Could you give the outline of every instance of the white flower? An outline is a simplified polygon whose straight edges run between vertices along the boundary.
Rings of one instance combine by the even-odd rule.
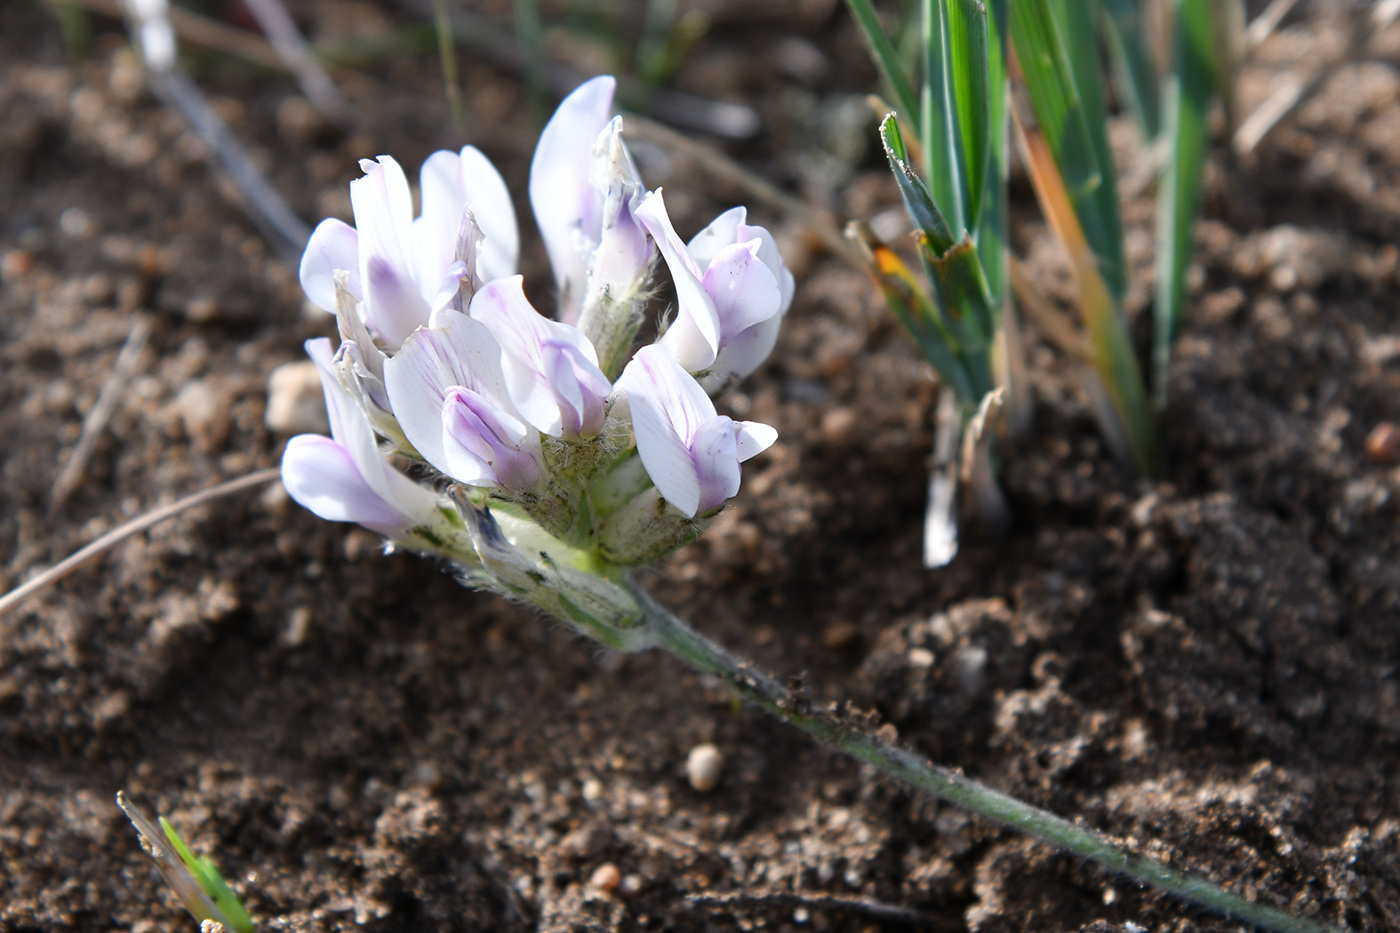
[[[432,326],[419,328],[404,342],[399,352],[385,363],[385,382],[392,409],[408,441],[434,468],[467,485],[502,488],[515,492],[534,492],[545,479],[538,431],[523,420],[510,399],[502,369],[500,345],[486,325],[450,308],[434,313]]]
[[[531,165],[529,196],[560,290],[561,320],[573,323],[588,296],[607,292],[615,300],[626,298],[641,287],[654,255],[645,233],[632,214],[644,194],[639,174],[621,139],[621,117],[609,120],[616,80],[609,76],[599,76],[579,86],[563,101],[543,131]]]
[[[300,434],[289,441],[282,459],[282,481],[291,498],[326,520],[355,522],[391,538],[403,539],[414,527],[436,523],[438,500],[431,492],[417,485],[383,461],[366,414],[338,380],[332,368],[331,342],[323,337],[306,342],[306,351],[318,368],[327,405],[332,437]]]
[[[747,226],[744,207],[725,212],[686,246],[675,233],[659,189],[638,208],[637,217],[653,237],[672,274],[678,297],[677,316],[659,342],[672,350],[681,366],[691,373],[711,373],[716,383],[731,375],[743,378],[759,366],[773,349],[782,317],[792,300],[793,278],[780,259],[773,238],[764,228]]]
[[[639,455],[646,471],[664,498],[687,518],[707,515],[737,493],[740,485],[740,464],[766,449],[778,438],[773,427],[755,422],[738,422],[718,414],[708,394],[680,365],[667,347],[653,344],[638,351],[616,383],[629,405]]]
[[[459,153],[439,151],[428,158],[419,177],[424,211],[416,221],[413,217],[411,192],[401,167],[390,156],[360,162],[364,177],[351,182],[351,198],[356,224],[353,228],[336,219],[325,219],[313,232],[301,261],[300,282],[311,301],[327,311],[336,311],[335,272],[340,269],[351,273],[345,285],[362,306],[363,319],[371,331],[390,348],[397,347],[415,328],[427,324],[431,311],[447,288],[453,294],[462,270],[454,268],[463,226],[470,210],[484,237],[478,260],[481,276],[486,279],[514,273],[518,257],[518,231],[509,193],[497,171],[480,152],[468,146]]]
[[[574,327],[544,318],[530,304],[524,294],[520,275],[493,281],[475,293],[470,306],[470,316],[486,325],[503,349],[503,373],[510,397],[524,419],[544,434],[574,440],[595,436],[603,426],[607,398],[612,386],[598,367],[594,346]]]

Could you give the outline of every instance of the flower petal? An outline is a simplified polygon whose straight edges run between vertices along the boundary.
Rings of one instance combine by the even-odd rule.
[[[528,195],[560,290],[566,303],[580,300],[587,273],[587,262],[579,248],[580,239],[597,240],[602,199],[590,182],[591,162],[589,154],[599,135],[608,122],[616,82],[611,76],[599,76],[581,85],[565,98],[542,132],[532,161]]]
[[[676,317],[659,342],[670,348],[680,365],[688,372],[697,372],[707,368],[713,363],[720,344],[720,324],[714,303],[702,284],[702,272],[674,229],[665,208],[661,188],[657,190],[636,209],[635,216],[651,234],[670,269],[677,293],[678,308]]]
[[[756,256],[759,240],[724,247],[718,252],[704,274],[702,282],[713,301],[720,324],[720,348],[747,329],[778,314],[781,296],[775,276]]]
[[[703,516],[720,507],[739,490],[741,473],[737,451],[735,423],[728,416],[718,416],[700,427],[692,445],[691,454],[696,467],[700,488],[700,497],[696,511]]]
[[[510,407],[501,368],[501,348],[487,327],[459,312],[444,308],[437,316],[436,326],[416,330],[385,364],[385,383],[393,411],[407,439],[431,465],[445,473],[450,472],[443,444],[442,410],[448,391],[454,387],[467,388],[489,399],[499,407]]]
[[[654,344],[639,350],[618,380],[617,389],[624,394],[630,413],[639,454],[648,474],[664,498],[687,517],[693,517],[701,503],[702,493],[700,476],[690,448],[702,426],[716,417],[715,409],[708,396],[665,347]]]
[[[406,178],[398,164],[391,157],[381,156],[379,161],[361,160],[361,167],[367,174],[351,183],[351,197],[359,240],[360,280],[366,308],[366,323],[389,343],[396,347],[417,327],[428,322],[429,305],[420,292],[410,260],[413,246],[411,197]]]
[[[778,438],[778,431],[772,426],[758,422],[745,421],[737,423],[736,450],[738,460],[743,463],[772,446]]]
[[[358,523],[390,535],[400,533],[408,527],[407,518],[369,486],[348,450],[334,440],[318,435],[298,435],[289,440],[282,459],[282,481],[289,495],[297,502],[323,519]]]
[[[422,214],[414,223],[413,231],[418,282],[424,299],[432,302],[439,284],[456,258],[455,251],[464,213],[470,208],[484,236],[479,258],[479,275],[486,281],[514,273],[518,261],[519,237],[515,213],[508,189],[492,163],[475,147],[467,146],[458,153],[443,151],[433,153],[423,165],[420,175]]]
[[[738,230],[746,219],[746,207],[739,206],[724,212],[691,239],[687,245],[689,251],[701,268],[707,268],[720,249],[741,241]],[[747,240],[753,236],[741,238]]]
[[[354,228],[337,219],[329,218],[321,222],[311,234],[301,260],[299,276],[304,291],[313,304],[333,314],[337,309],[334,275],[337,270],[345,270],[350,274],[346,286],[357,299],[361,297],[358,234]]]

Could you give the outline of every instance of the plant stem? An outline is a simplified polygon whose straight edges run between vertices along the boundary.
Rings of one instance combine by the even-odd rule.
[[[729,654],[724,648],[699,634],[633,584],[632,592],[643,611],[651,642],[692,667],[723,680],[751,702],[824,743],[869,764],[888,775],[1017,830],[1023,831],[1177,896],[1263,929],[1286,933],[1337,933],[1338,929],[1294,916],[1278,909],[1247,901],[1204,879],[1183,874],[1150,859],[1129,852],[1108,837],[984,785],[952,769],[941,767],[874,734],[854,717],[844,718],[819,708],[763,672]]]

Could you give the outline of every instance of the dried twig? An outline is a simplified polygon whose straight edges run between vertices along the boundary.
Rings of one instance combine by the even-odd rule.
[[[1307,79],[1289,77],[1282,82],[1280,87],[1243,122],[1234,133],[1232,144],[1237,155],[1243,157],[1252,154],[1265,137],[1285,118],[1316,93],[1332,76],[1351,63],[1370,45],[1376,35],[1400,17],[1400,0],[1383,0],[1370,9],[1369,13],[1351,28],[1345,45]]]
[[[255,18],[280,58],[295,75],[304,94],[323,116],[341,126],[350,125],[354,111],[317,60],[313,51],[280,0],[243,0],[246,6]]]
[[[256,471],[250,474],[205,489],[134,519],[105,534],[52,567],[0,597],[0,616],[30,596],[67,576],[125,540],[201,504],[266,484],[280,478],[280,468],[273,467]]]
[[[855,913],[878,919],[926,926],[931,918],[927,915],[911,909],[866,898],[815,893],[805,894],[798,892],[735,892],[731,893],[705,893],[688,895],[685,900],[689,906],[728,908],[748,904],[771,904]]]
[[[51,517],[63,504],[82,479],[84,471],[97,439],[109,420],[139,356],[147,341],[151,328],[149,318],[138,316],[94,405],[84,420],[80,437],[70,453],[52,489],[49,513]]]

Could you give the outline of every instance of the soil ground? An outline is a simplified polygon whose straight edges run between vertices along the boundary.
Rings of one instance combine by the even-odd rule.
[[[1004,540],[971,540],[947,570],[921,568],[920,535],[934,384],[863,278],[761,204],[750,215],[778,231],[800,287],[775,357],[722,405],[781,431],[713,532],[656,568],[648,586],[709,634],[823,699],[855,699],[922,753],[1260,900],[1361,931],[1400,930],[1400,470],[1365,445],[1377,423],[1400,420],[1400,31],[1392,27],[1240,165],[1218,153],[1211,166],[1187,324],[1171,368],[1167,482],[1135,480],[1111,461],[1066,363],[1029,327],[1035,431],[1007,449],[1005,482],[1017,523]],[[381,553],[372,535],[315,519],[274,488],[198,509],[149,532],[0,620],[0,930],[191,930],[112,802],[118,788],[172,819],[199,852],[213,853],[264,930],[726,930],[1225,931],[1239,927],[889,783],[748,708],[661,655],[613,656],[506,602],[465,591],[430,561]],[[0,4],[0,590],[146,509],[277,460],[285,438],[263,426],[269,373],[332,323],[305,311],[294,273],[278,263],[179,122],[143,91],[114,21],[94,17],[92,46],[74,59],[47,7]],[[766,131],[729,149],[755,172],[839,215],[872,218],[897,206],[863,100],[875,78],[843,9],[823,0],[702,1],[710,31],[681,61],[676,88],[755,107]],[[453,129],[433,51],[423,48],[336,73],[358,116],[349,133],[319,126],[290,80],[207,52],[196,59],[198,81],[303,218],[345,215],[357,158],[391,152],[412,172],[431,150],[474,142],[494,158],[520,199],[536,129],[524,82],[462,54],[467,133]],[[55,508],[52,485],[139,314],[154,330],[73,495]],[[743,197],[680,156],[638,146],[648,184],[661,185],[683,236]],[[1330,39],[1304,16],[1263,45],[1242,78],[1246,113],[1286,71],[1304,72]],[[293,4],[313,39],[371,34],[415,22],[404,8],[345,0]],[[1017,246],[1054,291],[1067,281],[1018,175]],[[1127,207],[1135,314],[1148,302],[1153,207],[1136,196]],[[684,777],[688,749],[707,740],[726,756],[718,788],[702,795]],[[544,254],[524,219],[528,287],[547,296]],[[594,13],[629,36],[642,14],[630,4]],[[598,45],[552,40],[554,52],[586,65]],[[1145,158],[1122,125],[1124,177]],[[610,893],[588,883],[609,862],[622,880]],[[203,11],[241,24],[236,6],[209,4]]]

